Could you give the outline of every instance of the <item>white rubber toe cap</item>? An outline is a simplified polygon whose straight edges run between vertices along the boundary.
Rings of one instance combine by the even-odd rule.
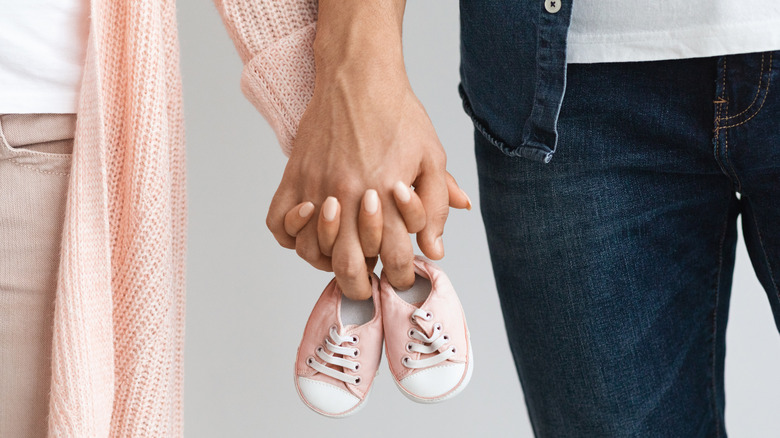
[[[343,389],[324,382],[303,377],[298,377],[298,385],[301,395],[305,402],[325,415],[336,416],[340,416],[345,414],[359,404],[361,400],[357,397]]]
[[[437,398],[447,393],[456,388],[463,378],[466,364],[461,363],[443,365],[419,371],[403,379],[399,382],[402,387],[413,396],[424,398]]]

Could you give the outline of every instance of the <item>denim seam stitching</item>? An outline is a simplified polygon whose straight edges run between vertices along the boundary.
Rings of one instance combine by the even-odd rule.
[[[29,169],[39,173],[52,175],[56,175],[67,176],[71,173],[50,172],[38,169],[32,166],[26,165],[18,162],[13,158],[7,158],[1,161],[8,161],[17,166]]]
[[[759,107],[752,115],[741,122],[734,124],[721,127],[724,129],[736,127],[746,123],[759,114],[765,103],[767,99],[771,83],[771,74],[767,81],[766,89],[764,87],[764,96],[761,104]],[[769,70],[771,71],[772,67],[772,55],[770,52]],[[759,83],[759,91],[760,87],[761,83]]]
[[[776,296],[780,299],[780,288],[775,280],[771,265],[765,248],[759,226],[758,227],[755,209],[753,209],[753,223],[758,237],[759,243],[770,278],[770,282],[774,287]]]
[[[765,65],[765,56],[766,55],[762,54],[761,63],[761,70],[759,74],[759,86],[757,89],[752,102],[745,109],[739,113],[731,116],[724,117],[720,120],[729,120],[737,117],[749,111],[753,106],[757,100],[759,95],[761,94],[761,85],[763,82],[763,76]]]
[[[723,136],[725,141],[724,152],[724,158],[728,165],[729,173],[735,178],[737,185],[737,191],[742,191],[741,182],[738,175],[735,170],[733,166],[729,155],[728,142],[728,131],[724,131]]]
[[[726,216],[723,225],[719,244],[718,259],[718,267],[716,272],[715,293],[715,299],[712,314],[712,347],[710,352],[711,374],[712,407],[715,421],[716,433],[716,438],[720,438],[720,424],[717,406],[716,375],[715,367],[716,363],[717,329],[717,318],[720,293],[720,287],[723,264],[723,248],[728,227],[729,213],[729,206],[726,212]]]
[[[721,170],[723,174],[730,178],[732,177],[720,158],[721,140],[721,125],[720,127],[721,114],[725,112],[723,108],[728,109],[723,105],[727,105],[726,82],[726,75],[727,59],[724,55],[722,64],[721,85],[722,88],[720,93],[717,97],[717,108],[715,120],[714,145],[714,150],[713,152],[716,163]]]
[[[721,168],[726,174],[736,182],[736,190],[741,192],[741,182],[731,162],[729,154],[728,134],[727,127],[720,126],[720,110],[716,122],[717,127],[716,134],[716,140],[718,145],[720,142],[720,130],[723,129],[723,148],[722,155],[723,155]],[[726,70],[727,62],[725,56],[723,59],[722,86],[722,92],[723,96],[720,98],[723,102],[719,106],[719,110],[722,109],[726,119],[728,119],[728,99],[726,99]],[[760,93],[763,74],[762,73],[758,87]],[[763,101],[761,106],[751,118],[756,115],[763,105]],[[762,71],[763,73],[763,63],[762,65]],[[716,147],[716,155],[718,151]]]

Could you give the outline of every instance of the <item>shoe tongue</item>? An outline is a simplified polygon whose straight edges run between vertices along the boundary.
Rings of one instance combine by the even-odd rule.
[[[434,320],[428,321],[417,319],[417,322],[420,328],[426,336],[430,336],[429,337],[433,334],[435,324]]]

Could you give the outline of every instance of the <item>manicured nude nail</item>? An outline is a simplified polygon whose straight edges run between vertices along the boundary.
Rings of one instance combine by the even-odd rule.
[[[365,211],[369,214],[375,214],[378,209],[378,203],[379,201],[377,192],[373,189],[369,189],[366,193],[364,203],[364,207]]]
[[[399,201],[405,204],[410,201],[411,195],[410,188],[402,182],[398,181],[394,186],[394,192]]]
[[[312,212],[314,209],[314,204],[310,202],[306,202],[306,203],[302,205],[299,209],[299,216],[302,218],[308,217]]]
[[[326,221],[330,222],[334,220],[336,216],[338,203],[337,199],[331,196],[329,196],[325,201],[322,208],[323,210],[323,216]]]
[[[466,197],[467,201],[467,210],[471,210],[472,208],[472,203],[469,196],[468,196],[464,190],[459,188],[463,195]]]
[[[444,253],[443,245],[443,241],[442,236],[439,236],[435,241],[435,247],[437,251],[438,252],[443,255]]]

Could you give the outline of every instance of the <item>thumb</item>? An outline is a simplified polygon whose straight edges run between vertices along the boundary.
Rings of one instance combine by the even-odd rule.
[[[447,171],[443,170],[433,170],[424,171],[415,182],[415,191],[418,195],[423,205],[426,216],[426,225],[417,235],[417,242],[424,255],[433,260],[440,260],[444,255],[442,236],[444,227],[449,211],[449,203],[448,186],[446,178]]]
[[[471,200],[468,196],[458,185],[454,177],[448,172],[446,172],[446,181],[449,198],[449,206],[453,208],[471,210],[472,206]]]

